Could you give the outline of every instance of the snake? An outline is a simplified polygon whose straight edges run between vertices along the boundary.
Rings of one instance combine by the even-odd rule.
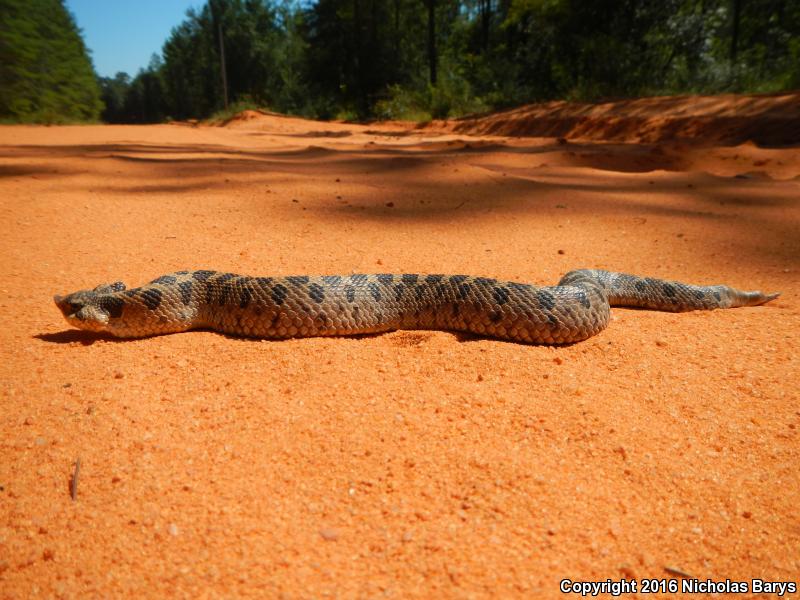
[[[448,330],[530,344],[566,344],[581,341],[599,333],[609,324],[611,306],[636,307],[673,312],[761,305],[780,296],[756,291],[743,291],[724,285],[694,285],[673,281],[594,269],[578,269],[565,274],[556,286],[543,286],[465,275],[425,274],[420,273],[255,277],[211,270],[180,271],[161,276],[140,287],[129,289],[121,280],[53,298],[68,323],[77,328],[124,338],[135,338],[203,329],[236,336],[276,339],[301,337],[370,334],[399,330]]]

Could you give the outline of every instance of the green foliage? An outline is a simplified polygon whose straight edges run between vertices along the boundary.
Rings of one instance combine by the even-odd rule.
[[[369,116],[374,103],[389,85],[407,81],[414,76],[413,70],[405,70],[401,60],[407,47],[404,42],[412,38],[403,38],[404,27],[413,28],[416,22],[421,23],[419,12],[414,10],[416,0],[320,0],[303,12],[303,26],[300,32],[306,41],[305,70],[311,92],[315,99],[315,111],[322,116],[331,116],[340,109],[355,112],[361,118]]]
[[[221,124],[229,120],[241,112],[248,110],[268,110],[267,107],[259,105],[251,99],[246,98],[242,98],[231,104],[229,106],[213,113],[208,119],[209,123],[214,124]]]
[[[140,123],[191,118],[225,119],[243,108],[269,107],[275,111],[319,118],[359,119],[374,118],[425,120],[457,116],[534,101],[558,98],[589,100],[672,93],[770,92],[800,87],[800,0],[409,0],[224,0],[207,0],[200,8],[189,10],[149,65],[132,79],[123,73],[99,80],[106,122]],[[98,115],[100,93],[77,28],[59,0],[0,0],[0,116],[31,120],[92,119]]]
[[[277,21],[281,34],[276,37],[275,57],[279,84],[272,91],[272,105],[279,111],[309,117],[316,116],[307,81],[304,62],[310,46],[301,33],[304,26],[303,14],[294,8],[291,0],[285,0],[276,10]]]
[[[397,84],[389,86],[387,97],[376,102],[373,115],[381,119],[420,121],[425,122],[434,119],[442,119],[459,117],[464,115],[488,110],[490,106],[472,93],[472,89],[465,76],[446,68],[441,70],[437,85],[433,86],[428,83],[417,89],[406,87]]]
[[[0,0],[0,118],[14,121],[50,123],[95,120],[99,117],[102,106],[100,91],[90,59],[78,28],[61,0]]]
[[[386,98],[377,101],[375,108],[375,117],[384,120],[401,120],[425,122],[429,121],[433,118],[430,103],[430,94],[427,88],[423,91],[416,91],[397,84],[388,86]]]
[[[131,82],[130,78],[127,73],[122,72],[118,72],[114,78],[107,78],[103,77],[99,78],[99,82],[102,100],[105,106],[101,116],[104,121],[113,123],[123,121],[125,117],[125,101]]]
[[[123,112],[128,122],[137,123],[153,123],[163,121],[166,116],[166,85],[164,81],[162,65],[160,58],[154,55],[147,69],[142,70],[131,83],[126,94],[123,106]]]

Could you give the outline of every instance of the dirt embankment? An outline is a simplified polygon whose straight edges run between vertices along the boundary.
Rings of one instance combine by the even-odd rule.
[[[790,146],[800,143],[800,92],[765,95],[741,96],[734,95],[646,98],[594,104],[573,103],[560,101],[524,106],[484,116],[465,119],[433,125],[444,130],[473,135],[486,135],[577,138],[600,141],[645,142],[686,142],[705,145],[738,145],[748,141],[764,146]]]

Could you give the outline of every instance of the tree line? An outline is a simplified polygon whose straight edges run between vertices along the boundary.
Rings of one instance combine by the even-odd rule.
[[[148,66],[133,77],[123,73],[99,80],[105,121],[125,123],[157,122],[170,119],[206,118],[220,111],[257,106],[280,112],[319,118],[440,118],[553,98],[590,100],[676,93],[767,92],[800,88],[800,0],[402,0],[313,0],[309,4],[284,0],[209,0],[199,9],[189,10]],[[0,6],[22,4],[22,0],[0,0]],[[61,4],[61,0],[28,0],[34,3]],[[0,59],[5,59],[6,41],[0,43]],[[80,86],[93,88],[82,76]]]

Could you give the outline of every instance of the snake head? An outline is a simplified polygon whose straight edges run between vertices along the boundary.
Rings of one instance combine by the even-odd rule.
[[[63,296],[58,295],[54,296],[55,303],[69,324],[79,329],[94,331],[107,331],[112,320],[121,317],[124,301],[116,295],[116,292],[124,291],[126,287],[121,281],[109,284],[103,284],[91,290],[82,290]]]

